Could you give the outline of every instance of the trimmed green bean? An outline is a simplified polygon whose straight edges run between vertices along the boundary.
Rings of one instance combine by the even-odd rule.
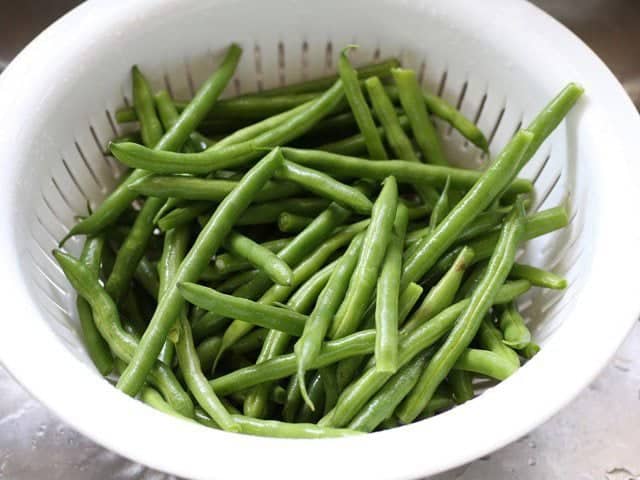
[[[405,236],[408,223],[408,209],[401,203],[396,210],[392,236],[387,248],[377,283],[375,314],[376,336],[375,356],[376,368],[380,371],[394,373],[397,369],[398,332],[399,324],[399,300],[400,294],[399,283],[402,270],[402,255]]]
[[[528,265],[516,263],[512,268],[509,277],[517,279],[525,279],[531,282],[535,286],[559,290],[562,290],[566,288],[568,284],[566,279],[552,272]]]
[[[262,188],[281,164],[282,158],[280,151],[276,148],[255,165],[245,176],[240,183],[220,204],[197,238],[161,299],[146,331],[132,360],[118,382],[118,387],[127,394],[134,395],[139,391],[154,359],[160,351],[170,329],[184,305],[184,301],[177,287],[179,283],[196,281],[231,229],[238,215],[248,207],[256,193]]]
[[[458,358],[455,363],[453,368],[475,373],[501,381],[506,379],[516,371],[519,366],[514,364],[503,356],[491,351],[472,348],[466,348]]]
[[[499,325],[504,337],[503,342],[506,348],[512,347],[519,350],[523,349],[532,342],[531,334],[522,317],[518,311],[516,306],[513,302],[502,309],[499,319]]]
[[[360,252],[363,247],[364,234],[362,233],[353,239],[344,255],[340,258],[327,283],[317,300],[316,304],[305,325],[303,333],[294,346],[298,366],[297,373],[303,399],[312,411],[316,410],[307,392],[304,380],[306,372],[318,357],[324,339],[335,314],[344,298],[353,272],[360,256]]]
[[[477,181],[487,173],[452,167],[445,167],[401,160],[378,161],[374,162],[362,158],[346,156],[318,150],[305,150],[286,147],[282,149],[285,158],[293,162],[342,177],[368,178],[377,180],[381,180],[392,174],[399,182],[408,183],[422,183],[431,185],[441,189],[450,177],[450,186],[454,189],[466,190],[474,186]],[[509,187],[509,192],[518,193],[527,193],[533,190],[530,180],[516,179]],[[522,142],[521,136],[518,142],[518,148]],[[498,163],[496,159],[491,168]],[[505,179],[504,183],[509,183]]]
[[[390,241],[398,202],[398,192],[395,177],[388,177],[384,182],[383,187],[372,209],[371,220],[367,230],[359,259],[343,301],[335,316],[329,335],[332,338],[338,338],[353,333],[357,328],[376,286],[376,280],[384,259],[384,254]]]
[[[371,212],[372,204],[365,194],[356,188],[343,184],[327,174],[287,161],[286,160],[280,170],[276,173],[276,177],[285,180],[293,182],[303,187],[307,190],[319,196],[333,201],[360,214],[368,214]]]
[[[349,46],[341,51],[338,65],[340,77],[343,82],[346,97],[358,127],[363,137],[370,159],[384,159],[388,158],[380,135],[376,127],[373,117],[363,93],[358,78],[358,73],[352,66],[347,55],[348,50],[358,46]]]
[[[413,135],[423,155],[425,161],[433,164],[446,166],[449,164],[446,159],[435,129],[428,112],[424,100],[424,95],[417,79],[416,73],[412,70],[398,68],[392,70],[392,74],[398,89],[398,93],[402,107],[408,118]]]
[[[501,233],[497,246],[490,260],[485,274],[470,297],[468,305],[453,328],[451,332],[428,365],[415,388],[405,400],[397,412],[398,417],[406,423],[414,420],[426,406],[437,387],[453,367],[465,348],[471,343],[479,328],[485,315],[492,304],[497,291],[506,279],[513,264],[519,243],[524,233],[524,211],[520,200],[507,219]]]
[[[275,283],[287,286],[291,285],[293,273],[290,267],[272,251],[264,247],[247,237],[237,232],[233,231],[227,237],[224,242],[225,249],[236,256],[244,258],[255,267],[259,270],[267,274]]]

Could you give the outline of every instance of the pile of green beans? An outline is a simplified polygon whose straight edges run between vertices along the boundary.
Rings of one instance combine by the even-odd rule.
[[[76,308],[86,349],[101,376],[119,375],[116,387],[162,412],[206,427],[263,436],[299,438],[337,437],[395,427],[425,418],[474,398],[474,378],[505,379],[540,350],[518,305],[518,298],[532,288],[565,289],[568,282],[558,274],[515,262],[516,252],[528,240],[567,226],[568,214],[562,206],[527,214],[535,186],[517,175],[582,95],[579,85],[569,84],[493,158],[483,172],[455,167],[433,125],[433,116],[445,120],[483,153],[490,149],[482,130],[442,99],[422,90],[416,73],[393,59],[355,68],[349,58],[350,45],[340,53],[335,76],[220,100],[240,60],[241,48],[232,44],[221,64],[190,101],[175,100],[165,91],[153,92],[141,69],[132,68],[133,107],[117,111],[116,121],[137,126],[112,141],[106,151],[134,171],[65,236],[85,235],[84,249],[78,259],[59,247],[53,254],[77,294]]]

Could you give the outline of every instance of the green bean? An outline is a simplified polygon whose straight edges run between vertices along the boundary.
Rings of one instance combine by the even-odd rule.
[[[297,365],[295,353],[291,353],[273,358],[258,364],[252,365],[217,378],[210,382],[217,394],[222,396],[237,391],[241,391],[259,384],[288,377],[296,372]],[[453,305],[414,331],[406,334],[406,338],[401,338],[400,360],[404,359],[403,355],[408,358],[402,365],[435,342],[450,329],[470,301],[465,300]],[[369,354],[373,352],[375,343],[375,330],[370,329],[361,331],[340,339],[325,342],[317,359],[311,369],[321,368],[354,356]],[[505,283],[494,300],[496,304],[509,302],[529,289],[530,285],[526,280]]]
[[[190,325],[185,314],[179,315],[180,327],[180,332],[178,341],[176,344],[176,350],[179,366],[186,383],[189,389],[198,403],[211,417],[220,427],[227,431],[240,432],[243,428],[236,423],[220,401],[211,387],[202,371],[201,367],[191,332]]]
[[[314,309],[305,324],[303,333],[294,346],[294,350],[298,364],[297,373],[303,399],[312,411],[316,410],[308,394],[304,381],[305,373],[318,357],[324,339],[335,314],[344,298],[348,287],[349,281],[358,261],[365,234],[361,233],[353,239],[347,250],[338,263],[322,292],[319,296]]]
[[[166,132],[162,138],[154,147],[158,150],[178,150],[204,117],[228,82],[233,73],[241,55],[241,49],[236,45],[232,43],[221,65],[206,82],[202,85],[189,105],[181,114],[179,119],[170,130]],[[127,209],[137,194],[129,190],[128,185],[148,173],[143,170],[136,170],[111,193],[92,214],[75,225],[61,243],[69,237],[78,234],[90,234],[101,230],[115,222],[123,211]]]
[[[384,254],[390,241],[398,200],[397,184],[394,177],[388,177],[384,182],[383,187],[372,209],[371,220],[366,233],[359,260],[342,303],[336,314],[329,334],[330,338],[338,338],[353,333],[357,328],[376,286],[376,280],[384,259]]]
[[[113,370],[113,357],[108,345],[96,327],[90,305],[83,297],[78,296],[76,300],[76,306],[80,323],[82,335],[87,352],[100,374],[107,377]],[[99,273],[104,245],[104,237],[100,236],[88,237],[85,241],[80,261],[85,263],[92,273],[97,277]]]
[[[291,198],[287,199],[254,205],[237,218],[237,225],[255,225],[273,223],[277,223],[280,214],[286,211],[296,214],[313,217],[320,213],[328,207],[329,201],[319,198]]]
[[[245,299],[227,295],[194,283],[185,282],[179,284],[178,287],[184,299],[203,309],[225,316],[236,318],[248,323],[282,331],[297,336],[301,336],[307,317],[287,309],[264,304]]]
[[[237,354],[246,354],[260,350],[265,340],[269,330],[260,327],[259,329],[255,330],[248,334],[230,347],[229,352]]]
[[[300,390],[298,378],[296,375],[292,375],[287,386],[287,396],[282,411],[282,417],[285,422],[294,422],[298,411],[303,402]],[[264,384],[259,384],[254,390],[260,389]]]
[[[146,404],[157,410],[172,416],[178,418],[191,422],[195,422],[194,420],[179,413],[175,410],[167,403],[159,392],[151,387],[146,386],[141,390],[140,397],[141,401]]]
[[[374,122],[372,114],[362,91],[357,72],[350,64],[347,54],[348,50],[357,47],[352,45],[342,50],[339,60],[339,73],[344,85],[345,94],[358,127],[363,137],[370,158],[375,159],[384,159],[388,158],[379,133]]]
[[[420,420],[431,417],[435,414],[449,409],[455,406],[456,402],[451,393],[443,391],[441,386],[435,393],[425,409],[418,418]],[[454,370],[450,373],[460,373],[467,374],[467,372]],[[401,423],[398,419],[398,424],[401,425]]]
[[[427,354],[421,354],[403,367],[389,379],[376,395],[371,399],[367,403],[351,421],[349,428],[355,430],[365,432],[371,432],[385,419],[391,416],[398,405],[412,389],[416,383],[427,361]]]
[[[152,298],[157,299],[159,287],[159,281],[157,275],[157,270],[151,262],[143,255],[138,264],[134,273],[134,278],[140,285]]]
[[[452,167],[446,167],[399,160],[379,161],[373,162],[365,159],[326,152],[319,150],[305,150],[286,147],[281,150],[287,160],[312,168],[323,171],[342,177],[368,178],[377,180],[381,180],[392,174],[399,182],[408,183],[422,183],[442,188],[449,177],[451,188],[463,190],[471,188],[484,174],[483,172]],[[526,193],[532,191],[532,185],[530,181],[523,179],[516,179],[509,187],[509,191],[516,193]],[[523,142],[519,135],[518,148]],[[497,159],[490,169],[497,163]],[[509,150],[514,150],[512,146]],[[508,183],[505,179],[504,183]]]
[[[485,274],[488,262],[485,260],[475,265],[471,272],[462,284],[458,290],[456,297],[458,300],[466,298],[470,296],[477,286],[477,285]]]
[[[510,274],[510,278],[521,279],[525,279],[531,282],[535,286],[559,290],[564,290],[567,286],[567,280],[564,278],[554,273],[528,265],[516,263],[512,268]]]
[[[216,205],[209,202],[193,202],[184,207],[179,207],[172,210],[161,218],[157,220],[157,225],[161,231],[165,232],[183,225],[187,224],[201,215],[210,212]]]
[[[408,218],[412,221],[422,219],[431,214],[433,210],[434,206],[430,204],[422,204],[417,206],[408,206]]]
[[[478,213],[485,209],[506,186],[511,183],[519,171],[520,159],[526,152],[533,138],[530,132],[521,130],[514,137],[464,197],[430,235],[421,243],[413,256],[405,262],[402,283],[404,285],[411,281],[415,281],[423,277],[454,242],[457,236],[471,223]]]
[[[101,286],[98,279],[84,263],[59,250],[55,250],[53,254],[71,284],[81,296],[87,300],[91,306],[96,326],[100,333],[116,356],[126,362],[130,362],[138,345],[136,338],[124,331],[114,302]],[[193,414],[193,404],[169,368],[161,362],[157,361],[154,355],[151,362],[149,380],[163,390],[169,403],[178,411],[188,416]]]
[[[338,80],[334,85],[322,95],[310,106],[278,126],[242,143],[230,145],[220,148],[214,147],[204,152],[199,153],[185,154],[170,152],[152,151],[147,148],[132,143],[124,144],[116,144],[112,146],[112,153],[125,165],[143,168],[155,173],[177,173],[206,174],[213,171],[243,165],[261,155],[261,149],[284,144],[298,137],[307,131],[318,121],[336,108],[342,100],[343,94],[342,82]]]
[[[125,329],[129,329],[137,335],[138,337],[142,335],[147,325],[147,323],[143,317],[136,296],[130,288],[125,295],[125,297],[121,303],[123,317],[123,321]],[[164,359],[159,356],[160,361]],[[165,364],[170,365],[166,361]]]
[[[503,341],[506,349],[507,348],[511,347],[519,350],[524,348],[531,343],[531,333],[525,324],[524,320],[518,311],[516,306],[512,301],[512,303],[503,308],[500,315],[499,323],[500,329],[504,337]]]
[[[525,232],[523,238],[523,242],[546,234],[566,226],[569,220],[568,214],[564,207],[555,207],[550,209],[542,211],[526,217],[525,222]],[[479,262],[487,259],[495,249],[499,236],[500,232],[491,232],[468,243],[468,246],[475,251],[474,262]],[[449,268],[462,247],[459,247],[454,249],[441,258],[429,274],[428,281],[431,276],[438,276]]]
[[[203,341],[197,346],[196,351],[198,356],[202,371],[206,372],[210,371],[221,345],[221,336],[212,336]]]
[[[438,138],[437,133],[429,115],[424,100],[424,96],[414,71],[406,69],[398,68],[392,70],[393,77],[398,88],[398,93],[402,107],[408,118],[415,139],[421,151],[426,162],[438,165],[448,166],[448,164]]]
[[[224,242],[225,249],[236,256],[244,258],[255,267],[269,276],[275,283],[287,286],[291,285],[293,273],[290,267],[281,259],[276,254],[245,236],[235,231],[229,234]]]
[[[398,158],[408,161],[415,162],[420,162],[415,153],[411,142],[400,124],[398,117],[391,101],[388,97],[380,80],[376,77],[370,77],[365,82],[373,107],[380,122],[386,134],[386,138],[392,149]],[[438,195],[434,188],[428,185],[422,184],[412,184],[422,199],[426,203],[436,203]]]
[[[270,96],[287,94],[287,95],[322,91],[328,88],[335,82],[338,77],[337,75],[331,75],[326,77],[305,81],[297,84],[293,84],[281,87],[274,88],[253,94],[247,94],[246,97],[265,96]],[[399,61],[394,58],[390,58],[381,62],[364,65],[355,69],[359,78],[367,78],[371,76],[383,76],[388,75],[391,69],[399,66]]]
[[[353,187],[344,184],[336,180],[328,175],[312,169],[298,165],[292,162],[285,161],[282,168],[276,173],[276,177],[285,180],[293,182],[303,187],[307,190],[319,196],[333,201],[360,214],[368,214],[371,212],[372,204],[365,194]]]
[[[474,221],[465,228],[456,241],[457,244],[461,245],[465,244],[481,235],[494,231],[500,227],[505,216],[505,212],[492,210],[484,212],[478,215]],[[413,244],[427,237],[431,230],[428,226],[421,229],[415,230],[407,235],[407,243]]]
[[[251,269],[251,264],[245,260],[229,253],[224,253],[216,256],[214,265],[207,268],[201,277],[201,279],[209,281],[219,280],[230,273]],[[276,253],[280,251],[291,242],[291,238],[284,238],[261,243],[262,247]]]
[[[286,233],[298,233],[304,230],[308,225],[312,223],[313,218],[295,214],[288,212],[282,212],[278,218],[278,228],[281,232]]]
[[[463,277],[467,269],[474,257],[474,251],[468,247],[464,247],[458,255],[454,263],[448,271],[440,280],[429,292],[420,306],[405,325],[404,330],[409,332],[414,330],[422,324],[441,312],[453,302]]]
[[[278,385],[273,389],[271,396],[271,398],[273,402],[279,405],[284,405],[286,398],[287,393],[285,389]]]
[[[141,131],[137,131],[131,132],[120,135],[112,139],[109,143],[122,143],[129,142],[138,143],[142,143]],[[108,146],[103,153],[107,156],[109,153]]]
[[[503,342],[503,337],[502,333],[493,323],[490,317],[486,317],[482,322],[478,330],[477,339],[480,346],[501,356],[518,368],[520,365],[520,361],[517,353],[511,348]]]
[[[163,135],[164,131],[156,112],[154,100],[151,90],[147,81],[137,66],[133,66],[131,73],[133,88],[133,96],[134,110],[137,116],[140,120],[140,127],[143,144],[153,148]]]
[[[415,305],[422,294],[423,288],[417,284],[412,283],[400,294],[399,303],[398,324],[401,326],[409,315]],[[355,375],[361,368],[363,363],[364,357],[353,357],[345,360],[338,364],[336,374],[340,392],[349,384]],[[375,312],[373,315],[369,312],[365,321],[362,326],[363,329],[373,328],[375,321]]]
[[[322,438],[345,437],[359,434],[358,433],[347,429],[322,428],[314,424],[300,423],[287,423],[274,420],[264,420],[252,418],[240,415],[232,415],[232,419],[241,427],[243,433],[252,435],[276,438]]]
[[[413,331],[402,330],[398,362],[401,367],[422,351],[432,346],[451,329],[460,315],[469,306],[469,300],[463,300],[449,307]],[[372,365],[362,376],[343,391],[334,411],[327,415],[320,421],[320,425],[346,425],[351,419],[362,407],[382,386],[391,375],[377,371]],[[530,284],[524,280],[503,285],[495,299],[494,303],[505,303],[522,294],[530,288]]]
[[[505,280],[514,262],[516,252],[520,241],[524,233],[524,210],[520,200],[507,219],[503,228],[496,248],[490,260],[485,274],[470,297],[468,305],[453,328],[451,332],[428,365],[415,388],[405,400],[400,408],[396,413],[401,420],[406,423],[414,420],[426,406],[437,387],[451,370],[464,349],[469,345],[475,336],[498,290]]]
[[[472,348],[466,348],[458,358],[455,363],[453,368],[475,373],[489,377],[501,381],[506,379],[518,369],[519,365],[515,365],[503,356],[491,351]]]
[[[531,342],[525,346],[521,351],[522,356],[527,359],[530,359],[534,357],[540,350],[540,346],[533,342]]]
[[[162,298],[132,360],[118,382],[118,387],[127,394],[134,395],[138,392],[154,359],[159,352],[170,329],[184,305],[184,301],[177,287],[179,283],[196,281],[231,229],[237,216],[248,207],[254,196],[264,185],[281,163],[282,159],[279,149],[276,148],[255,165],[245,176],[238,186],[223,200],[196,239]]]
[[[315,219],[313,223],[302,232],[286,247],[279,254],[280,258],[286,261],[290,266],[301,262],[303,256],[308,256],[304,262],[296,267],[294,271],[294,286],[303,281],[317,271],[335,251],[351,241],[354,236],[368,226],[368,220],[361,221],[344,229],[320,245],[321,239],[330,233],[329,227],[333,224],[332,231],[335,227],[337,222],[346,219],[346,210],[336,204],[332,204],[332,206]],[[254,298],[266,291],[260,298],[260,302],[271,304],[276,301],[283,302],[292,292],[294,287],[273,286],[269,291],[270,280],[264,276],[257,276],[253,281],[234,292],[234,295],[247,298]],[[223,338],[223,351],[253,328],[252,324],[236,319],[227,330]]]
[[[209,201],[218,202],[224,199],[237,185],[238,181],[215,179],[207,179],[183,176],[168,176],[151,174],[140,178],[127,187],[142,195],[165,198],[169,197],[190,200]],[[258,202],[281,199],[301,193],[303,189],[294,184],[287,182],[268,182],[265,186],[256,196],[255,201]]]
[[[377,370],[385,372],[395,372],[397,368],[397,362],[399,315],[399,299],[400,293],[399,284],[402,267],[402,255],[408,220],[408,208],[401,204],[397,206],[393,229],[392,236],[387,248],[377,283],[376,303],[375,312],[376,336],[375,357]]]
[[[291,297],[287,303],[288,308],[300,313],[308,314],[336,266],[338,261],[336,260],[313,274]],[[261,363],[283,353],[289,344],[290,338],[288,334],[275,330],[270,330],[264,342],[256,363]],[[258,418],[262,417],[266,411],[267,398],[271,387],[271,383],[263,383],[248,393],[244,403],[244,410],[247,415]],[[283,417],[289,421],[294,421],[298,406],[293,407],[295,394],[288,392],[285,404],[287,415]],[[304,262],[296,269],[298,276],[302,276],[302,269],[306,268]]]
[[[250,270],[248,271],[240,272],[228,278],[223,282],[217,285],[216,289],[224,293],[230,293],[250,282],[260,273],[258,270]],[[205,314],[204,320],[207,314]]]
[[[169,94],[166,90],[162,90],[157,92],[154,97],[156,109],[162,125],[165,131],[170,129],[179,120],[179,114]],[[194,148],[195,140],[192,140],[193,132],[185,142],[183,149],[186,152],[197,151]],[[116,117],[118,116],[116,112]]]
[[[323,367],[319,370],[322,380],[325,394],[324,401],[324,409],[323,414],[328,413],[335,405],[339,396],[339,389],[337,379],[336,364]]]
[[[447,375],[446,383],[450,386],[453,393],[454,399],[457,404],[461,404],[472,399],[474,397],[474,393],[471,376],[468,372],[461,370],[453,370]],[[434,395],[428,405],[434,401],[435,395]]]
[[[300,385],[301,390],[303,392],[303,399],[307,396],[307,400],[301,406],[295,420],[296,423],[315,423],[320,417],[324,409],[324,402],[325,396],[323,380],[322,376],[320,372],[316,372],[311,378],[308,395],[306,392],[306,388],[303,387],[304,381],[304,377],[302,377],[303,381]]]
[[[449,197],[449,193],[450,179],[448,178],[439,197],[435,205],[431,214],[429,226],[431,230],[434,230],[442,221],[450,211]]]

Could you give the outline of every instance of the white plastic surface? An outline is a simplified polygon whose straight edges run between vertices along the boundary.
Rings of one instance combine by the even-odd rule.
[[[640,263],[636,247],[639,237],[635,212],[637,171],[633,163],[640,148],[638,115],[619,84],[592,52],[562,26],[525,2],[506,0],[475,2],[460,0],[407,1],[371,0],[307,2],[276,0],[270,2],[173,0],[114,2],[93,0],[83,5],[45,31],[0,76],[0,181],[1,249],[3,256],[0,289],[4,295],[3,333],[0,337],[0,360],[23,385],[71,425],[107,447],[140,462],[190,478],[298,478],[303,471],[306,478],[409,478],[435,473],[483,455],[519,437],[555,413],[598,373],[623,339],[640,308],[634,277]],[[572,213],[569,228],[529,243],[525,260],[566,275],[571,286],[563,293],[536,290],[525,307],[543,351],[512,377],[472,401],[445,414],[406,427],[356,438],[314,441],[264,439],[209,430],[165,416],[121,394],[95,372],[80,342],[73,306],[74,295],[49,252],[85,209],[87,199],[96,205],[114,185],[118,167],[102,153],[107,140],[119,132],[111,117],[129,94],[129,68],[136,63],[160,86],[169,86],[176,97],[184,97],[209,74],[231,40],[239,43],[246,51],[228,95],[332,73],[340,46],[358,42],[357,63],[393,56],[421,72],[425,87],[441,94],[479,124],[491,141],[491,152],[498,152],[520,124],[525,124],[567,81],[579,81],[588,93],[522,173],[536,182],[535,210],[565,203]],[[484,159],[455,132],[440,124],[450,157],[461,163],[480,165]],[[76,253],[82,241],[74,238],[67,246]]]

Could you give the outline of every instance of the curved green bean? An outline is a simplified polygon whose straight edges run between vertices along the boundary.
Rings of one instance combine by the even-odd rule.
[[[511,363],[516,367],[520,367],[520,360],[517,353],[511,348],[503,342],[503,336],[501,332],[493,323],[490,317],[488,315],[480,325],[477,336],[477,339],[480,346],[501,356]]]
[[[518,311],[516,306],[513,302],[502,309],[499,319],[499,325],[504,337],[503,341],[506,349],[510,347],[520,350],[524,348],[532,342],[531,334],[522,317]]]

